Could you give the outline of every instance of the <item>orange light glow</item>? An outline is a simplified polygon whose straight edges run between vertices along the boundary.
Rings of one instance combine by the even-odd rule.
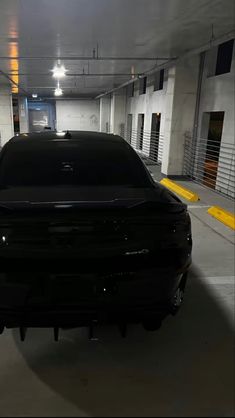
[[[14,82],[18,84],[19,80],[19,74],[18,76],[19,69],[18,54],[18,43],[16,42],[10,42],[9,45],[9,54],[11,58],[10,60],[10,64],[11,78]],[[18,86],[17,86],[14,84],[12,84],[12,93],[18,93]]]

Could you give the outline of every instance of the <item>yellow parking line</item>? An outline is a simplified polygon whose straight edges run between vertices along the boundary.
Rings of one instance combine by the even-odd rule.
[[[179,185],[173,181],[172,181],[167,178],[163,178],[160,182],[162,184],[166,187],[188,200],[192,202],[196,202],[196,201],[200,200],[199,196],[194,192],[186,188]]]
[[[227,226],[235,230],[235,215],[231,212],[229,212],[222,208],[218,206],[213,206],[209,208],[207,212],[212,216],[219,220],[219,221],[223,223]]]

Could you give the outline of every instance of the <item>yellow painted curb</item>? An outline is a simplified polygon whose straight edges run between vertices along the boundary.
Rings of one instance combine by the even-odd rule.
[[[219,220],[219,221],[223,223],[227,226],[235,230],[235,216],[233,213],[229,212],[218,206],[213,206],[209,208],[207,212],[212,216]]]
[[[160,183],[174,192],[178,194],[188,200],[192,202],[196,202],[196,201],[200,200],[199,196],[195,193],[188,189],[179,185],[176,183],[172,181],[167,178],[163,178],[160,182]]]

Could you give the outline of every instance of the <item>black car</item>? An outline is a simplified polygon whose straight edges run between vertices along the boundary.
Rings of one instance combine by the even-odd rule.
[[[191,262],[192,239],[190,218],[185,204],[163,186],[153,180],[142,160],[127,142],[117,135],[79,131],[63,132],[49,132],[19,135],[13,138],[3,147],[0,158],[0,332],[6,327],[19,327],[23,340],[26,327],[53,327],[57,338],[59,328],[86,326],[91,330],[94,323],[106,321],[117,323],[124,334],[127,322],[142,322],[146,329],[157,329],[166,315],[177,311],[182,302],[188,268]]]

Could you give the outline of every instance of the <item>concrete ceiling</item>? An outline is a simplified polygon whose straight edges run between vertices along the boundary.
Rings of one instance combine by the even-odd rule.
[[[211,38],[213,24],[213,35],[217,38],[226,34],[234,29],[234,0],[0,0],[0,71],[0,83],[5,82],[9,76],[20,88],[18,93],[30,95],[35,92],[42,97],[54,97],[56,82],[51,71],[59,57],[67,70],[67,76],[61,80],[61,86],[64,91],[64,97],[93,97],[131,79],[131,73],[140,74],[163,62],[167,59],[180,56],[186,52],[209,42]],[[13,91],[17,92],[17,86]]]

